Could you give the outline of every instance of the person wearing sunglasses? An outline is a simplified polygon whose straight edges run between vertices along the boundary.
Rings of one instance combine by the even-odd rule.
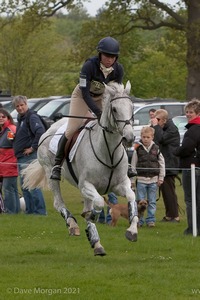
[[[12,116],[8,112],[2,108],[0,108],[0,176],[3,180],[2,184],[2,188],[4,200],[4,208],[6,213],[18,213],[20,210],[20,206],[18,190],[17,183],[18,173],[17,162],[16,158],[14,154],[13,146],[13,142],[14,136],[16,132],[16,127],[13,120]]]
[[[175,179],[179,172],[179,158],[175,154],[176,149],[180,144],[180,135],[177,127],[169,117],[167,111],[163,109],[156,110],[154,119],[152,119],[152,125],[155,130],[154,138],[154,142],[160,147],[160,150],[164,157],[165,161],[166,175],[164,179],[163,184],[159,187],[162,193],[165,209],[165,215],[162,220],[162,222],[168,222],[179,223],[180,221],[178,207],[178,201],[176,192],[175,187]]]

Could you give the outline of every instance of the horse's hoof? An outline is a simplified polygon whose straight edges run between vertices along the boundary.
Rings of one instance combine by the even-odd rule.
[[[80,229],[79,228],[75,228],[71,227],[73,228],[69,228],[69,235],[72,236],[80,236]]]
[[[137,240],[137,233],[132,234],[131,232],[127,230],[125,234],[125,236],[129,241],[136,242]]]
[[[100,248],[95,248],[94,251],[94,256],[98,256],[96,255],[101,256],[105,256],[106,254],[106,253],[103,247],[98,247]]]

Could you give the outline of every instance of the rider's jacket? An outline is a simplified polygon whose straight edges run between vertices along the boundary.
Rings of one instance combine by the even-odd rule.
[[[27,112],[23,115],[18,115],[17,121],[18,119],[18,121],[16,133],[14,141],[13,146],[15,153],[15,157],[19,158],[24,156],[24,149],[32,147],[35,150],[37,150],[39,142],[39,140],[41,136],[45,131],[45,129],[41,121],[41,120],[37,114],[29,114],[29,110],[27,110]],[[26,120],[29,119],[29,121]]]
[[[108,70],[108,74],[106,77],[105,75],[101,68],[99,56],[94,56],[94,57],[87,59],[84,64],[81,70],[80,75],[80,82],[83,81],[83,84],[80,83],[80,87],[80,88],[82,92],[83,98],[86,103],[91,110],[93,112],[98,116],[101,112],[93,100],[92,97],[97,97],[103,94],[104,90],[104,83],[107,84],[111,81],[116,81],[116,82],[121,84],[122,82],[124,72],[123,69],[122,65],[116,61],[115,62],[112,66],[110,70]]]

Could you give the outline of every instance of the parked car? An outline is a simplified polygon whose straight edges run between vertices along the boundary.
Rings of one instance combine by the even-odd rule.
[[[184,115],[184,108],[186,104],[186,102],[155,102],[157,103],[145,104],[139,107],[137,107],[138,103],[136,103],[134,110],[134,132],[136,137],[136,141],[140,139],[140,132],[143,126],[147,126],[149,123],[149,110],[153,108],[157,110],[158,109],[164,109],[168,111],[169,117],[171,119],[176,116],[180,116]]]
[[[12,107],[12,98],[13,98],[10,93],[11,92],[7,91],[0,90],[0,103],[3,107],[5,109],[9,112],[11,112],[13,108]]]
[[[10,114],[13,109],[12,102],[11,100],[9,101],[4,101],[0,102],[5,110],[9,112]]]
[[[181,142],[180,143],[182,144],[183,137],[187,129],[185,128],[187,127],[185,127],[188,122],[187,118],[185,117],[187,116],[177,116],[173,118],[172,119],[174,123],[177,127],[179,131],[180,135]]]
[[[69,97],[65,97],[67,98],[63,98],[55,99],[46,104],[36,112],[43,117],[45,121],[51,125],[63,117],[65,117],[69,114],[69,110],[71,98]]]

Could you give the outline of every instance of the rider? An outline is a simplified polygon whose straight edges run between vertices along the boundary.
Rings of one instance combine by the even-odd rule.
[[[99,41],[97,47],[98,55],[90,58],[86,60],[81,70],[79,84],[75,88],[72,94],[69,115],[78,116],[88,116],[88,111],[94,113],[100,121],[102,110],[102,96],[105,88],[104,83],[108,84],[111,80],[121,84],[123,79],[124,72],[123,67],[118,61],[119,49],[119,44],[117,40],[111,37],[105,37]],[[65,153],[65,147],[67,140],[71,138],[76,131],[82,124],[83,120],[79,118],[69,118],[66,131],[62,136],[58,144],[58,149],[56,154],[54,167],[50,178],[56,180],[61,180],[61,168]]]

